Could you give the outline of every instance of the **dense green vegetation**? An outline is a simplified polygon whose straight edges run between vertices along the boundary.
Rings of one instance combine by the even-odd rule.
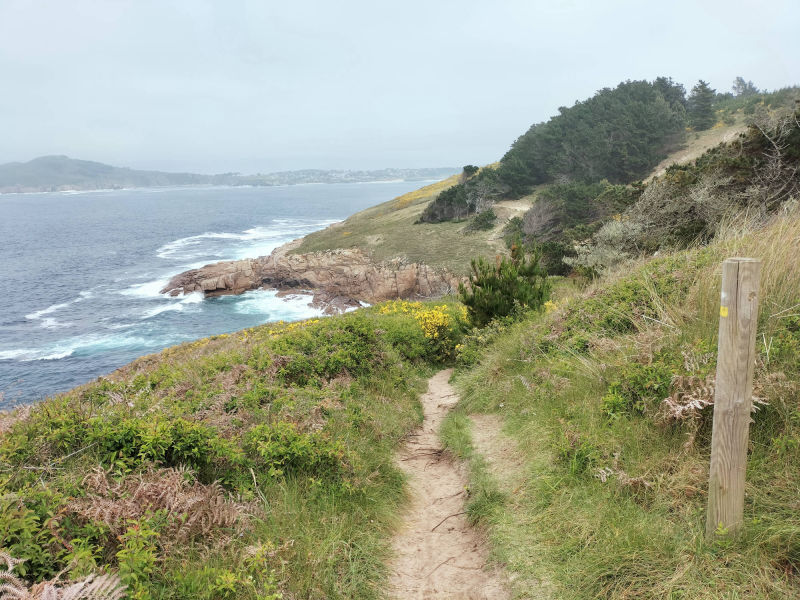
[[[715,90],[711,89],[707,82],[701,80],[693,87],[687,103],[687,110],[688,122],[695,131],[701,131],[711,128],[716,122],[716,117],[713,106],[715,97]]]
[[[474,259],[471,264],[472,271],[467,284],[461,283],[459,287],[459,297],[466,307],[470,322],[477,327],[483,327],[494,319],[515,315],[527,310],[539,310],[548,299],[551,287],[545,271],[540,264],[540,258],[537,253],[527,254],[523,245],[519,242],[512,245],[511,256],[498,258],[494,265],[482,258]]]
[[[510,186],[513,194],[524,194],[530,186],[562,179],[590,182],[606,179],[613,183],[626,183],[642,178],[682,137],[685,121],[682,86],[663,77],[656,82],[638,81],[623,82],[613,89],[606,87],[590,99],[559,109],[559,114],[546,122],[533,125],[527,132],[515,141],[500,163],[499,170],[502,181]]]
[[[569,107],[561,107],[558,115],[543,123],[536,124],[514,142],[496,169],[486,168],[477,173],[472,171],[466,180],[440,193],[422,215],[421,222],[435,222],[462,218],[486,209],[492,201],[504,196],[518,197],[528,192],[533,185],[564,180],[590,183],[605,180],[615,183],[627,183],[641,178],[682,139],[685,123],[685,92],[682,86],[662,76],[653,82],[641,81],[623,82],[613,89],[605,88],[589,99]]]
[[[464,219],[471,215],[487,212],[495,202],[511,189],[502,181],[498,172],[490,167],[480,170],[472,165],[466,165],[463,170],[460,182],[440,192],[426,208],[420,216],[418,223],[436,223],[447,221]]]
[[[189,343],[138,360],[114,374],[23,411],[0,439],[0,548],[23,562],[14,571],[29,581],[43,581],[58,576],[75,579],[100,570],[118,571],[132,598],[322,598],[371,598],[381,596],[388,537],[403,495],[403,480],[391,461],[396,443],[421,420],[417,398],[430,367],[451,358],[465,324],[463,309],[450,302],[433,306],[398,301],[339,317],[288,324],[273,324]]]
[[[545,123],[536,124],[514,144],[497,166],[463,173],[461,182],[440,192],[422,213],[418,222],[435,223],[472,217],[475,224],[490,220],[488,212],[498,200],[530,194],[533,205],[520,222],[509,222],[507,239],[520,232],[528,245],[537,247],[549,274],[562,276],[573,271],[593,275],[626,257],[665,247],[684,247],[695,240],[708,241],[732,208],[768,214],[793,195],[795,184],[779,190],[796,165],[792,149],[797,142],[790,132],[792,120],[789,116],[800,93],[796,87],[761,93],[753,83],[737,77],[731,93],[717,93],[701,80],[693,87],[688,99],[683,86],[664,76],[652,82],[632,81],[599,91],[594,97],[565,109]],[[640,181],[664,156],[682,143],[688,125],[694,132],[747,121],[751,126],[744,138],[711,150],[693,163],[674,165],[664,176],[646,184]]]
[[[684,248],[696,242],[707,243],[732,221],[744,219],[749,223],[748,227],[760,227],[771,215],[795,206],[800,191],[800,113],[784,111],[775,112],[754,123],[734,141],[712,148],[693,162],[671,165],[665,173],[642,189],[635,202],[616,219],[608,222],[594,232],[590,242],[578,248],[577,258],[567,258],[568,262],[589,272],[598,272],[627,258],[668,248]]]
[[[645,262],[609,277],[585,292],[562,298],[543,315],[529,314],[522,322],[492,324],[483,334],[467,336],[459,351],[460,368],[456,381],[463,398],[442,429],[449,446],[471,460],[475,502],[471,513],[488,527],[497,557],[513,574],[516,597],[685,599],[788,598],[800,595],[800,520],[796,509],[800,475],[800,327],[796,314],[800,296],[800,272],[796,267],[796,250],[787,243],[800,235],[800,220],[794,215],[775,218],[767,229],[755,234],[734,233],[704,248],[684,251]],[[707,541],[704,534],[719,304],[719,264],[724,257],[759,256],[763,265],[754,395],[760,399],[751,430],[744,531],[740,536]],[[494,413],[502,419],[515,447],[505,450],[517,472],[495,472],[469,445],[472,413]]]

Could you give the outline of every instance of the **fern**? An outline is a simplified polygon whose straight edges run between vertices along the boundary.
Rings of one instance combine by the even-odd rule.
[[[126,587],[122,585],[118,576],[114,574],[97,575],[93,574],[76,582],[60,584],[53,580],[36,584],[30,588],[20,579],[12,573],[13,569],[24,561],[13,557],[4,550],[0,550],[0,563],[5,563],[5,569],[0,571],[0,600],[120,600],[126,596]]]

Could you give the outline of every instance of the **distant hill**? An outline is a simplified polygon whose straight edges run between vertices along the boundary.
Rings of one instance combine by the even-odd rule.
[[[401,180],[415,181],[444,178],[456,172],[455,168],[386,169],[369,171],[323,170],[304,170],[252,175],[242,175],[235,173],[211,175],[141,170],[117,167],[97,162],[73,159],[66,156],[43,156],[24,163],[17,162],[0,165],[0,193],[111,189],[138,187],[159,187],[197,185],[247,185],[256,186],[287,185],[305,183],[344,183]]]
[[[76,190],[107,189],[130,187],[149,187],[179,185],[196,185],[212,183],[213,176],[184,173],[172,173],[138,170],[116,167],[97,162],[72,159],[65,156],[44,156],[25,163],[8,163],[0,166],[0,192],[22,192]]]

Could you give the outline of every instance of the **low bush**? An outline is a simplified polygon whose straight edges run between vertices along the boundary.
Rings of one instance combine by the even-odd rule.
[[[475,215],[471,221],[465,229],[466,232],[477,231],[483,231],[490,230],[494,228],[497,217],[494,211],[490,208]]]
[[[339,479],[346,468],[344,445],[328,438],[319,432],[299,432],[295,424],[286,422],[278,422],[267,425],[260,425],[248,432],[246,439],[246,448],[255,458],[257,463],[272,477],[282,477],[296,475],[305,475],[317,478]]]
[[[538,310],[549,297],[551,287],[543,268],[539,265],[539,257],[537,253],[527,254],[521,243],[513,245],[510,258],[498,257],[495,265],[490,265],[483,257],[472,261],[468,285],[459,284],[459,293],[461,300],[466,307],[470,322],[475,326],[482,327],[495,318],[508,316],[526,309]]]

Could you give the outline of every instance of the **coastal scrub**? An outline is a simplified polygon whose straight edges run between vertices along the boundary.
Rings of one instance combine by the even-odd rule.
[[[391,461],[397,442],[421,420],[417,399],[433,366],[451,358],[465,322],[463,307],[453,302],[426,303],[397,301],[335,317],[291,323],[274,323],[187,343],[142,358],[105,377],[34,406],[0,436],[0,548],[18,560],[13,573],[27,582],[76,580],[94,573],[118,574],[132,598],[380,598],[390,533],[403,495],[403,479]]]

